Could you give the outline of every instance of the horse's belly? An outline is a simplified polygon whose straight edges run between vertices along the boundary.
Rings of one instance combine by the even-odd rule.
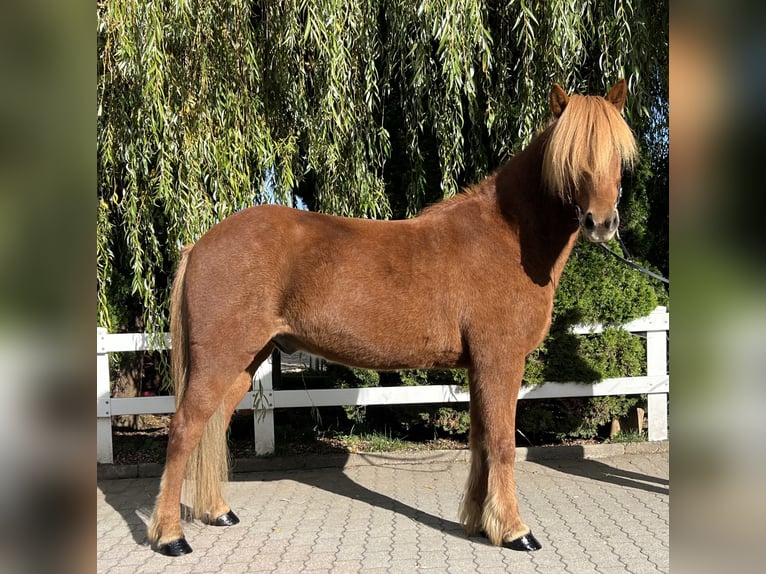
[[[292,353],[301,350],[324,358],[331,362],[338,363],[353,367],[381,370],[447,368],[456,368],[466,366],[467,357],[459,341],[450,341],[448,337],[438,337],[426,334],[418,336],[412,333],[355,333],[327,329],[325,333],[297,334],[280,334],[273,338],[275,345],[285,352]]]

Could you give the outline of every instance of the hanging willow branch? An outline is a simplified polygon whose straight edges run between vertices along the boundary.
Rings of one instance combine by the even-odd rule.
[[[292,205],[299,196],[311,209],[343,215],[380,218],[408,216],[485,174],[524,146],[547,119],[547,92],[554,80],[572,91],[602,91],[620,76],[628,78],[631,89],[629,119],[640,135],[657,122],[657,98],[667,93],[667,3],[624,1],[597,4],[586,0],[489,2],[478,0],[284,0],[279,2],[224,0],[112,0],[98,3],[98,210],[97,235],[98,323],[113,329],[165,330],[169,279],[181,245],[197,240],[209,227],[236,210],[268,201]]]

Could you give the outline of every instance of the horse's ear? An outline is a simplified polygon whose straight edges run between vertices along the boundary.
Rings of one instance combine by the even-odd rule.
[[[611,89],[605,99],[610,102],[621,112],[623,110],[627,95],[627,84],[625,79],[620,79]]]
[[[555,118],[560,117],[567,105],[569,99],[566,93],[558,83],[554,83],[551,90],[550,97],[550,104],[552,112]]]

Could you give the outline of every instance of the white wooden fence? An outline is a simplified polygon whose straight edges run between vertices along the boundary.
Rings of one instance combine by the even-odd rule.
[[[469,393],[458,386],[450,385],[356,388],[348,389],[273,390],[271,359],[260,366],[254,378],[254,390],[247,393],[239,404],[237,409],[254,409],[255,454],[262,455],[273,453],[275,444],[273,412],[275,408],[336,406],[347,405],[382,405],[469,402]],[[657,307],[650,315],[622,326],[626,331],[646,334],[646,376],[607,379],[595,384],[547,382],[531,388],[523,387],[518,398],[528,399],[647,394],[648,438],[651,442],[668,438],[668,408],[669,378],[667,364],[667,336],[669,329],[669,316],[665,307]],[[112,398],[110,394],[109,354],[168,348],[170,343],[167,333],[158,342],[145,334],[108,334],[104,328],[97,328],[97,462],[102,463],[113,463],[111,416],[170,413],[175,411],[174,396],[123,398]],[[571,331],[576,334],[588,334],[600,332],[604,329],[599,325],[579,325]]]

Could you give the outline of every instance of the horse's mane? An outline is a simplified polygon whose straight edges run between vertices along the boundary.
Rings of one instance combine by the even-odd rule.
[[[617,154],[624,166],[631,167],[638,155],[635,137],[616,107],[604,98],[596,96],[571,95],[563,113],[550,127],[543,158],[542,178],[548,189],[564,198],[585,173],[597,182],[608,170],[613,154]]]
[[[542,171],[543,184],[565,200],[573,187],[585,173],[597,182],[608,171],[615,152],[624,166],[631,168],[639,155],[634,135],[616,107],[604,98],[597,96],[585,96],[573,94],[569,98],[564,112],[539,135],[544,145]],[[437,214],[491,191],[486,181],[470,186],[454,196],[430,205],[421,212],[418,217]]]
[[[448,210],[457,205],[467,202],[480,195],[488,193],[488,189],[484,181],[464,188],[458,193],[453,196],[444,199],[430,205],[425,208],[419,213],[417,217],[429,216],[441,213]]]

